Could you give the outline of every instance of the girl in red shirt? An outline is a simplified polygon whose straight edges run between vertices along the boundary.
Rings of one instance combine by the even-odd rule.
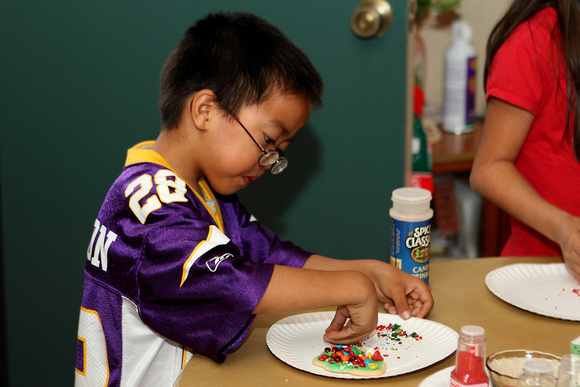
[[[511,215],[511,234],[501,254],[507,256],[562,256],[571,273],[580,281],[580,100],[578,94],[580,87],[580,0],[515,0],[489,36],[484,80],[488,104],[482,137],[470,178],[472,188],[498,205]]]

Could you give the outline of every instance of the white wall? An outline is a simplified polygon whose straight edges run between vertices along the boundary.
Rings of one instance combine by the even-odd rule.
[[[462,18],[472,26],[474,36],[472,43],[477,52],[478,58],[476,106],[475,111],[476,115],[484,115],[486,107],[483,90],[483,72],[485,60],[485,49],[488,37],[491,30],[503,15],[512,0],[463,0],[458,12]],[[425,91],[427,105],[441,105],[443,98],[444,53],[451,40],[451,29],[436,26],[428,19],[420,28],[418,32],[424,41],[426,49],[426,70]]]

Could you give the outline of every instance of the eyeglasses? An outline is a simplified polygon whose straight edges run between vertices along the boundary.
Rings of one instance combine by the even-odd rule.
[[[236,115],[227,107],[220,102],[220,105],[228,114],[233,117],[251,138],[254,142],[260,149],[262,153],[258,160],[258,165],[265,167],[269,167],[271,173],[275,175],[280,173],[285,170],[288,165],[288,160],[284,157],[284,153],[281,149],[277,148],[274,150],[267,150],[262,147],[255,139],[240,121]]]

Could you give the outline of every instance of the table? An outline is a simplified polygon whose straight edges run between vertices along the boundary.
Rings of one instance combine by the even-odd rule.
[[[455,260],[431,263],[430,280],[435,303],[428,319],[441,323],[459,332],[462,326],[472,324],[484,327],[487,335],[487,354],[509,349],[528,349],[552,353],[560,356],[570,352],[570,341],[580,335],[580,322],[561,320],[543,316],[522,310],[498,298],[489,291],[484,282],[485,276],[492,270],[505,265],[517,263],[551,263],[561,261],[558,257],[537,257],[513,258],[496,257],[465,260]],[[348,380],[323,377],[294,369],[271,354],[266,344],[265,337],[270,326],[287,315],[258,315],[244,344],[221,365],[201,355],[195,355],[187,365],[176,383],[175,387],[259,385],[278,386],[324,386],[331,383],[337,386],[383,385],[404,386],[417,386],[422,380],[441,369],[454,365],[455,354],[429,367],[409,374],[389,378],[368,380]]]

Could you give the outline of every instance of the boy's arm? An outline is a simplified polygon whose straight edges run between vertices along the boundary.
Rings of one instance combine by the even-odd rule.
[[[276,265],[269,284],[262,298],[256,307],[253,313],[290,313],[338,305],[336,314],[324,337],[325,340],[334,343],[351,344],[362,340],[370,334],[376,327],[378,319],[377,310],[377,299],[372,281],[365,275],[356,271],[327,271],[303,269]]]
[[[412,316],[423,318],[428,315],[434,304],[433,298],[426,283],[387,263],[376,260],[340,260],[316,255],[312,255],[303,268],[326,271],[351,270],[360,272],[369,277],[373,282],[378,299],[389,313],[397,313],[406,320]]]

